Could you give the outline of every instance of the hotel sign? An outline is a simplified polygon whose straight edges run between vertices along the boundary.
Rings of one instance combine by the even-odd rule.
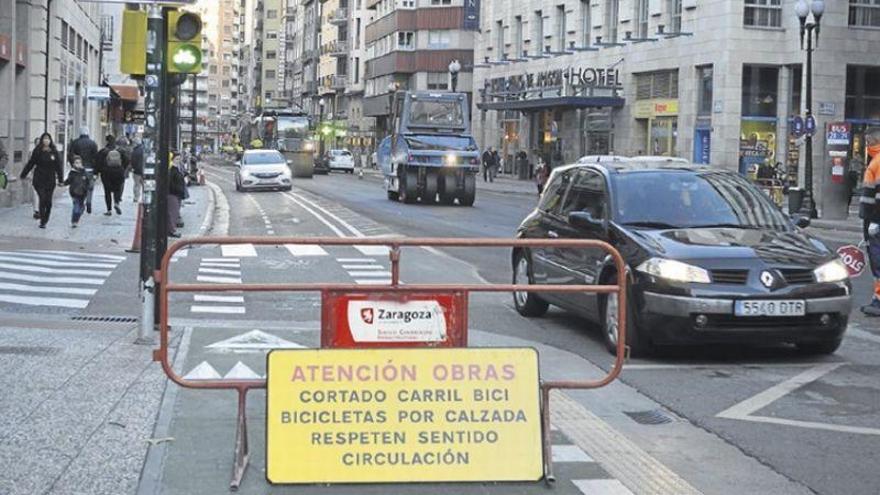
[[[532,73],[528,73],[484,80],[484,89],[487,96],[502,96],[523,99],[528,99],[528,93],[532,92],[550,90],[557,90],[567,87],[577,90],[587,88],[621,89],[619,69],[569,67]]]

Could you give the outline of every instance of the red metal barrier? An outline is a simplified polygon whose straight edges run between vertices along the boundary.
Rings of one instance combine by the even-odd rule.
[[[626,313],[627,306],[626,277],[618,277],[617,285],[537,285],[489,284],[400,284],[400,268],[401,248],[438,247],[499,248],[528,249],[532,248],[601,249],[610,254],[618,273],[626,273],[626,266],[619,252],[609,244],[596,240],[480,239],[431,238],[332,238],[228,237],[224,238],[197,238],[179,241],[169,247],[155,276],[159,286],[160,321],[160,345],[153,353],[153,360],[160,362],[169,379],[180,386],[197,389],[230,389],[238,391],[238,410],[234,462],[230,487],[234,491],[239,487],[249,460],[245,400],[250,389],[266,389],[266,379],[187,380],[174,371],[169,360],[169,293],[177,292],[320,292],[323,303],[342,294],[365,294],[376,299],[389,298],[400,301],[410,297],[425,297],[432,294],[451,295],[459,306],[452,314],[456,334],[437,345],[462,346],[467,343],[467,297],[472,292],[509,292],[564,293],[587,292],[602,294],[618,293],[618,315],[619,329],[616,357],[612,368],[603,379],[592,381],[542,381],[540,385],[542,398],[542,441],[545,481],[553,482],[550,434],[549,392],[553,389],[590,389],[602,387],[616,379],[622,369],[626,353]],[[198,245],[227,245],[232,244],[273,245],[293,244],[331,246],[386,246],[390,248],[389,254],[392,277],[389,285],[359,285],[352,283],[209,284],[181,284],[170,282],[169,272],[172,256],[183,247]],[[331,308],[321,308],[326,328],[322,328],[322,346],[352,346],[351,335],[340,334],[330,325],[336,320]]]

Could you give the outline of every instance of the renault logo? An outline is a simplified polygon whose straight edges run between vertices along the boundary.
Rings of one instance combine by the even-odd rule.
[[[771,272],[767,271],[763,271],[760,276],[760,279],[763,285],[768,288],[773,288],[775,281],[775,277]]]

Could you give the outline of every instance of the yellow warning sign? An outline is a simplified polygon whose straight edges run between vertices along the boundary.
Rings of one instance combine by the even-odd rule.
[[[274,483],[350,483],[466,481],[535,481],[542,477],[542,462],[538,360],[536,350],[523,348],[474,348],[456,349],[274,350],[268,355],[267,442],[267,479]]]

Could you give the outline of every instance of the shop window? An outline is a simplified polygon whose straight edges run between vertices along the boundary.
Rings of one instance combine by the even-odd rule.
[[[789,67],[790,81],[790,94],[791,98],[789,104],[789,115],[795,115],[800,114],[801,108],[801,103],[803,76],[802,67],[799,65]]]
[[[849,65],[847,69],[845,119],[880,121],[880,84],[876,84],[880,79],[880,66],[857,66]]]
[[[682,20],[682,0],[668,0],[669,22],[668,31],[675,33],[681,32]]]
[[[778,82],[779,69],[775,67],[766,67],[745,65],[743,69],[742,84],[742,115],[753,117],[777,117]]]
[[[713,66],[697,67],[698,75],[698,97],[697,114],[700,116],[710,116],[712,112],[714,87],[713,84]]]
[[[616,43],[618,39],[619,9],[619,0],[606,0],[605,5],[605,37],[604,41],[608,43]]]
[[[880,27],[880,3],[876,0],[849,0],[849,26],[872,27]]]
[[[744,13],[744,25],[758,27],[781,27],[782,13],[782,9],[781,0],[745,0]]]

